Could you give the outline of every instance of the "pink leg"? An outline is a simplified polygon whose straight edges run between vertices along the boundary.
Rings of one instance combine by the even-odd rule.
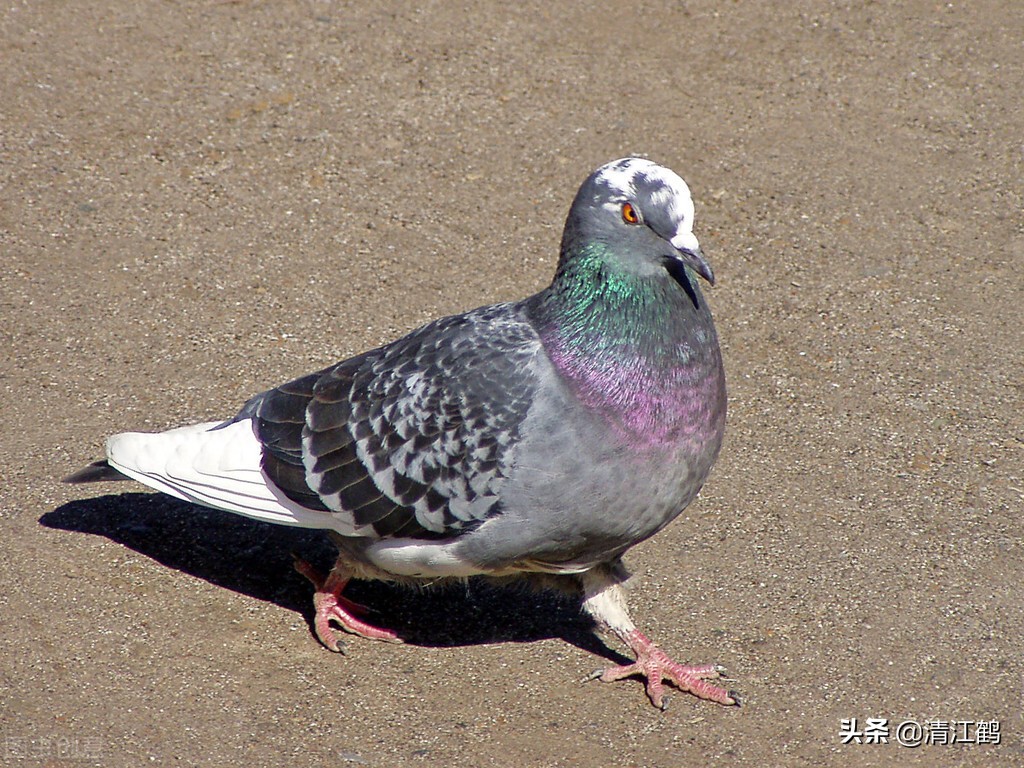
[[[652,703],[663,710],[666,706],[664,681],[669,681],[677,687],[698,697],[726,705],[739,705],[737,694],[706,681],[720,675],[722,669],[714,665],[683,665],[676,662],[638,630],[629,616],[623,591],[619,581],[606,568],[597,568],[581,575],[585,596],[583,607],[602,627],[611,631],[630,647],[636,657],[635,663],[610,668],[596,672],[588,679],[599,679],[604,682],[613,682],[636,674],[646,678],[646,692]]]
[[[314,628],[318,638],[329,649],[336,652],[341,652],[343,643],[339,640],[331,624],[332,619],[344,630],[368,639],[396,642],[402,642],[395,632],[374,626],[356,617],[367,613],[367,608],[344,597],[342,592],[351,578],[335,568],[325,578],[308,563],[296,557],[294,565],[295,569],[312,583],[315,589],[314,600],[315,613]]]
[[[633,630],[623,638],[634,652],[637,660],[633,664],[611,667],[594,675],[603,682],[612,682],[634,675],[640,675],[646,678],[646,691],[652,703],[663,710],[666,706],[663,681],[667,680],[683,691],[688,692],[700,698],[726,705],[739,705],[739,699],[735,693],[708,682],[706,678],[714,678],[720,675],[721,669],[714,664],[698,665],[682,665],[673,660],[638,630]]]

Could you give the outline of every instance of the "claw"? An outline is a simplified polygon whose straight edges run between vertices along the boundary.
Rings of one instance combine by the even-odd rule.
[[[708,678],[719,678],[725,669],[715,664],[685,666],[674,661],[637,629],[628,612],[622,581],[621,563],[615,561],[580,574],[580,578],[584,596],[583,610],[594,618],[599,627],[610,631],[629,646],[635,655],[635,663],[607,668],[595,678],[608,682],[636,675],[645,679],[645,690],[652,704],[663,710],[667,705],[665,694],[665,681],[700,698],[726,705],[738,705],[739,699],[733,692],[708,682]]]
[[[331,625],[332,619],[345,631],[370,639],[392,642],[402,642],[394,631],[376,627],[356,617],[368,613],[370,609],[344,597],[342,592],[350,579],[333,570],[326,578],[307,562],[295,556],[294,568],[312,583],[315,589],[314,604],[316,612],[314,620],[314,630],[319,640],[330,650],[344,654],[344,642],[340,640]]]
[[[602,682],[611,682],[635,675],[643,676],[646,681],[646,692],[653,705],[663,710],[668,706],[664,693],[664,681],[668,681],[681,690],[691,693],[695,696],[729,706],[739,705],[739,697],[734,693],[706,681],[710,678],[718,678],[723,670],[717,665],[711,664],[685,666],[674,661],[636,629],[626,637],[637,658],[634,663],[608,668],[598,676]]]

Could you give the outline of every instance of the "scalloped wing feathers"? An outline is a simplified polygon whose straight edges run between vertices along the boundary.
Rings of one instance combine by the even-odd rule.
[[[263,446],[262,469],[290,500],[309,509],[328,510],[348,533],[373,537],[443,538],[471,530],[497,511],[500,489],[512,468],[519,427],[527,413],[536,387],[529,363],[541,348],[535,332],[513,305],[505,304],[439,320],[389,345],[295,380],[257,396],[243,409],[238,418],[253,417],[255,434]]]

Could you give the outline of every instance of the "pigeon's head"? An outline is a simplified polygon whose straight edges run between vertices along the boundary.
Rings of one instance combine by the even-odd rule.
[[[607,252],[614,255],[620,267],[637,274],[650,274],[656,271],[675,273],[683,263],[710,283],[714,283],[713,271],[703,255],[693,231],[694,207],[688,186],[676,173],[649,160],[638,158],[623,158],[600,167],[583,183],[571,207],[562,244],[563,258],[569,257],[581,247],[593,243],[608,245]]]

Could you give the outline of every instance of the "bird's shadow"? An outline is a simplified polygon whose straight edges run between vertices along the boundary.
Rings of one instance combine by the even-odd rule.
[[[293,569],[293,552],[326,572],[334,561],[334,548],[322,532],[274,525],[181,502],[161,494],[128,493],[73,501],[41,516],[40,523],[49,528],[101,535],[171,568],[205,580],[212,584],[301,613],[311,625],[313,614],[311,585]],[[579,600],[560,593],[477,579],[418,590],[379,582],[352,582],[345,595],[371,608],[370,622],[395,630],[407,643],[427,647],[449,647],[501,642],[529,642],[556,637],[619,664],[631,661],[607,647],[593,632],[593,624],[579,612]]]

